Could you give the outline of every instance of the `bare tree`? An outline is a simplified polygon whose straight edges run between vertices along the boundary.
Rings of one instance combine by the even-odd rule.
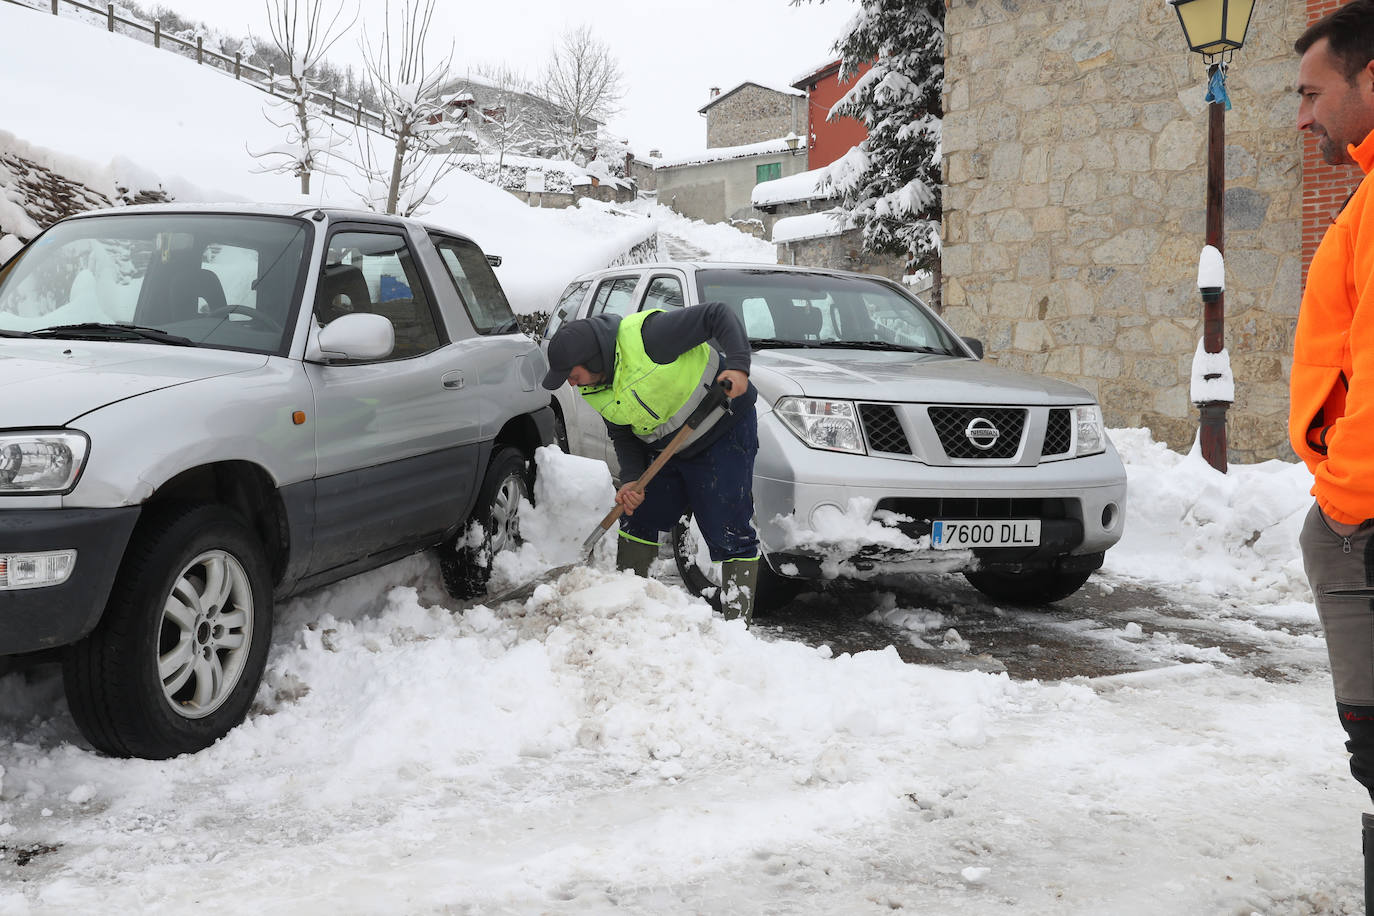
[[[529,93],[533,90],[522,76],[505,64],[478,68],[478,75],[491,89],[490,104],[480,106],[480,123],[478,129],[483,153],[495,152],[498,176],[504,165],[504,158],[507,153],[522,154],[533,152],[536,144],[535,125],[536,108],[531,104]]]
[[[315,86],[313,77],[327,52],[356,22],[357,10],[345,24],[342,6],[325,7],[325,0],[265,0],[271,37],[274,45],[286,62],[286,72],[277,75],[274,91],[281,94],[277,114],[264,112],[270,123],[286,131],[288,140],[284,145],[252,154],[264,161],[264,170],[296,175],[300,178],[302,195],[310,194],[310,173],[325,170],[324,160],[342,140],[326,128],[322,117],[308,100]]]
[[[608,46],[594,37],[589,27],[584,25],[564,33],[553,49],[543,72],[542,88],[544,97],[560,110],[549,114],[542,126],[548,143],[568,159],[586,161],[585,151],[595,147],[596,122],[604,122],[619,110],[618,103],[624,97],[623,78],[619,65]]]
[[[384,26],[376,44],[361,43],[368,73],[376,90],[385,134],[394,141],[390,162],[383,161],[365,132],[361,132],[359,169],[369,188],[362,193],[367,206],[375,207],[384,196],[384,213],[412,215],[427,202],[436,184],[459,165],[451,146],[457,137],[471,128],[448,118],[452,95],[440,95],[448,82],[453,55],[452,46],[436,65],[428,64],[427,39],[436,0],[401,0],[399,7],[386,0]]]

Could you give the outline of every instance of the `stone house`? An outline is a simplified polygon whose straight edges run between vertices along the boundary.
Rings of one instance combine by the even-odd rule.
[[[738,146],[710,149],[701,153],[676,159],[655,161],[654,176],[658,202],[686,216],[708,222],[752,221],[758,218],[750,198],[754,187],[761,182],[792,175],[806,170],[806,148],[798,136]]]
[[[711,100],[698,111],[707,119],[707,148],[703,153],[667,160],[651,154],[649,162],[634,161],[631,172],[642,188],[654,188],[658,201],[687,216],[709,222],[751,222],[756,218],[749,196],[757,183],[795,174],[808,169],[806,143],[801,139],[808,129],[806,95],[798,90],[771,88],[755,82],[744,82],[723,94],[713,87]],[[642,175],[648,169],[653,176]]]
[[[945,317],[962,333],[983,338],[995,362],[1075,381],[1098,394],[1110,426],[1146,426],[1175,450],[1189,449],[1198,428],[1198,413],[1190,401],[1190,373],[1203,325],[1196,270],[1204,239],[1207,127],[1205,63],[1187,48],[1174,10],[1163,0],[948,0],[944,148],[943,300]],[[1305,265],[1325,225],[1360,176],[1322,165],[1296,127],[1296,57],[1291,44],[1312,19],[1338,5],[1337,0],[1272,0],[1256,6],[1245,46],[1232,59],[1226,84],[1234,104],[1225,121],[1225,341],[1235,379],[1235,401],[1227,417],[1231,461],[1292,458],[1286,435],[1288,369]]]
[[[803,137],[809,128],[805,93],[794,89],[775,88],[747,80],[722,94],[719,89],[713,87],[711,99],[697,111],[707,119],[707,148],[735,147],[788,136]]]

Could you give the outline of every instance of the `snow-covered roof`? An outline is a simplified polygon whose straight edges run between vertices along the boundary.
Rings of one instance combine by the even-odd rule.
[[[842,63],[842,59],[834,59],[823,65],[811,68],[790,81],[790,85],[795,89],[805,91],[804,87],[810,82],[827,74],[833,70],[837,72]]]
[[[759,183],[754,188],[751,195],[751,202],[756,207],[768,206],[792,202],[822,199],[833,195],[833,190],[823,188],[829,173],[829,166],[819,168]]]
[[[807,149],[805,140],[794,135],[792,136],[731,147],[717,147],[684,157],[653,161],[653,168],[659,169],[701,164],[716,161],[743,158],[759,155],[772,154]]]
[[[784,218],[773,224],[772,241],[777,244],[815,238],[831,237],[842,234],[848,227],[841,211],[834,209]]]
[[[751,85],[784,95],[794,97],[805,97],[805,93],[790,87],[783,88],[756,81],[750,80],[741,83],[734,87],[710,99],[705,105],[698,109],[698,113],[705,113],[709,108],[745,87]]]

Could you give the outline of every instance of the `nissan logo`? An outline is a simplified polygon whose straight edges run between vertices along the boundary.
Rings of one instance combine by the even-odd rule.
[[[1000,436],[1000,432],[992,422],[982,417],[977,417],[970,421],[964,431],[965,436],[973,446],[981,450],[991,449],[996,443]]]

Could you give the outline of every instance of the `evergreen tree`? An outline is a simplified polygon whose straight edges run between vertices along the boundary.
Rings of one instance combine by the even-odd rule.
[[[941,130],[945,40],[944,31],[945,0],[861,0],[849,32],[834,47],[842,54],[841,81],[851,79],[864,64],[873,64],[831,110],[831,117],[847,116],[862,121],[869,136],[831,167],[829,179],[838,194],[848,223],[862,228],[865,248],[869,251],[909,255],[909,270],[938,270],[941,241]]]

